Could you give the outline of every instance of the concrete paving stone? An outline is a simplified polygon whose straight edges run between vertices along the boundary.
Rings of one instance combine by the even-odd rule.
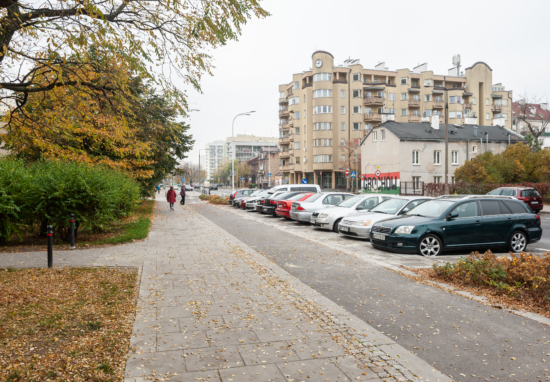
[[[155,319],[144,319],[142,320],[135,320],[133,328],[133,333],[149,334],[162,333],[168,333],[179,332],[181,331],[178,319],[163,319],[159,320]]]
[[[221,380],[219,374],[217,370],[204,370],[206,371],[189,372],[176,376],[171,377],[169,380],[171,382],[220,382]]]
[[[151,353],[156,351],[156,334],[137,334],[133,333],[130,339],[130,347],[132,351],[139,354],[146,353]]]
[[[239,328],[231,329],[226,329],[208,330],[206,333],[210,341],[214,347],[242,344],[253,343],[257,343],[261,342],[258,337],[253,330],[247,327],[243,327]]]
[[[246,309],[246,307],[240,304],[236,303],[215,303],[210,305],[208,311],[208,315],[223,315],[242,314]]]
[[[276,365],[270,364],[265,365],[251,366],[219,370],[219,373],[223,382],[260,382],[258,381],[267,382],[286,382],[286,380]]]
[[[339,357],[332,359],[334,363],[350,380],[365,381],[382,381],[375,372],[369,368],[365,366],[364,362],[360,362],[357,358],[353,356],[347,355],[348,356]]]
[[[328,358],[320,359],[308,360],[284,363],[278,363],[277,365],[282,373],[288,381],[303,381],[307,380],[316,381],[329,381],[333,382],[352,381]]]
[[[188,350],[184,352],[185,363],[187,371],[194,371],[220,369],[244,366],[244,363],[236,346],[224,346],[222,347],[215,347],[203,349],[198,349]]]
[[[295,352],[301,359],[309,359],[316,358],[335,357],[342,356],[346,354],[344,349],[334,340],[327,338],[321,338],[319,339],[288,340],[287,342]]]
[[[159,334],[157,336],[157,351],[159,352],[173,350],[186,350],[191,349],[206,348],[210,346],[209,342],[204,331],[185,331],[187,332]]]
[[[156,307],[156,311],[157,319],[167,319],[171,318],[176,319],[182,317],[193,317],[193,313],[195,310],[193,307],[185,305],[185,306],[180,304],[178,305],[173,304],[175,305],[161,306]]]
[[[177,299],[178,304],[185,305],[191,303],[198,302],[197,301],[201,303],[201,305],[207,306],[215,303],[213,296],[209,294],[191,293],[192,294],[187,294],[183,296],[177,297],[176,301]]]
[[[296,322],[295,324],[303,333],[306,337],[311,338],[332,337],[330,333],[315,322],[310,322],[304,321],[306,322]]]
[[[209,316],[206,318],[198,318],[194,317],[180,318],[179,320],[182,331],[201,331],[212,330],[217,329],[224,326],[225,322],[222,316]]]
[[[139,355],[131,355],[127,360],[125,373],[127,377],[148,377],[154,375],[158,377],[176,374],[181,374],[186,372],[183,354],[183,351],[173,351],[169,352]]]
[[[246,365],[268,364],[280,362],[297,361],[300,359],[289,346],[285,341],[275,341],[271,342],[254,344],[238,345],[237,346]]]
[[[304,339],[306,338],[301,330],[297,326],[292,323],[287,324],[266,326],[262,328],[256,327],[254,330],[260,340],[265,342],[278,341],[290,340],[297,339]]]

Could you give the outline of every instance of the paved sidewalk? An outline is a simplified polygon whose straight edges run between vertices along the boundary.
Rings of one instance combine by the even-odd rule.
[[[147,241],[133,251],[105,251],[94,266],[142,266],[141,286],[129,357],[126,366],[126,382],[139,382],[149,380],[192,381],[374,381],[378,380],[395,381],[450,381],[445,376],[386,337],[308,287],[188,207],[177,204],[172,213],[164,201],[157,204],[154,224]]]

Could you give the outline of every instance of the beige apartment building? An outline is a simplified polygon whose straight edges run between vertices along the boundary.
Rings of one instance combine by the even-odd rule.
[[[492,84],[492,68],[482,62],[478,62],[459,73],[460,67],[455,66],[449,70],[447,75],[436,74],[428,69],[426,63],[411,69],[388,70],[383,62],[370,69],[364,68],[358,60],[346,60],[344,65],[335,65],[333,54],[317,50],[312,56],[312,69],[292,76],[292,82],[279,86],[280,169],[289,183],[300,183],[304,178],[310,183],[320,184],[324,188],[346,188],[344,160],[340,147],[351,142],[358,144],[373,127],[388,120],[399,122],[420,122],[423,115],[429,117],[437,113],[444,122],[445,103],[448,102],[449,124],[463,125],[465,118],[478,117],[478,125],[491,126],[497,124],[511,128],[512,92],[506,90],[502,84]]]

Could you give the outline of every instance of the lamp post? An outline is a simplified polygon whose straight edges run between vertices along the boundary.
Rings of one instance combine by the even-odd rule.
[[[357,168],[358,157],[356,149],[352,148],[351,148],[355,153],[355,160],[356,168],[355,166],[356,176],[356,193],[358,189],[357,184],[357,178],[358,176],[357,171],[358,173]]]
[[[249,112],[241,113],[235,116],[232,123],[232,150],[232,177],[232,192],[234,192],[234,183],[235,173],[234,168],[235,152],[236,150],[234,146],[234,123],[236,118],[243,115],[250,116],[250,114],[255,112],[256,111],[251,111]]]

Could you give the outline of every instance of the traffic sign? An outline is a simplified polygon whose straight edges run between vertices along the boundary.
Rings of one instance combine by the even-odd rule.
[[[352,171],[350,175],[351,178],[356,178],[356,171]]]
[[[252,180],[251,176],[250,178],[249,176],[249,182],[253,181]]]
[[[349,171],[350,170],[346,169],[345,174],[345,176],[348,176],[349,175]]]
[[[184,183],[185,182],[185,178],[181,178],[181,182]]]
[[[381,173],[380,170],[376,170],[375,173],[376,177],[380,177]]]
[[[308,183],[306,178],[302,179],[302,184],[307,184]]]
[[[243,176],[241,176],[241,180],[244,180],[246,178]]]
[[[268,173],[268,177],[272,177],[272,173]]]

